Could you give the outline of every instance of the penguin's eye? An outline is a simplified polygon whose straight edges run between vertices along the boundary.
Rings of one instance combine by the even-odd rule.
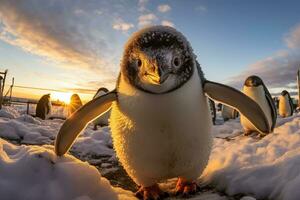
[[[180,67],[181,65],[181,59],[178,57],[174,57],[172,61],[173,66],[176,67]]]
[[[137,59],[136,62],[137,66],[140,67],[142,66],[142,62],[141,59]]]

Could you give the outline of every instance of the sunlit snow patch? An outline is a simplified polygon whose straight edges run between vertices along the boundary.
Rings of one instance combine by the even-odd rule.
[[[88,200],[104,199],[108,200],[117,199],[134,199],[132,193],[118,188],[113,188],[106,179],[102,177],[96,168],[69,155],[61,158],[54,154],[52,146],[16,146],[0,139],[0,189],[1,199],[9,199],[52,200],[77,200],[81,199]]]

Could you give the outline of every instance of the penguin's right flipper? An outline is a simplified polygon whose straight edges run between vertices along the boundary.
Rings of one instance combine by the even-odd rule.
[[[102,114],[109,110],[113,102],[117,100],[117,93],[115,90],[110,92],[96,98],[92,100],[83,106],[71,115],[64,123],[60,129],[55,142],[55,153],[59,156],[61,156],[67,152],[72,145],[76,138],[85,127],[90,122]]]
[[[264,133],[269,133],[270,131],[268,120],[263,111],[258,104],[249,97],[244,94],[241,92],[231,87],[222,84],[209,81],[205,81],[203,88],[204,88],[204,92],[211,98],[221,102],[227,105],[235,108],[240,112],[260,131]]]

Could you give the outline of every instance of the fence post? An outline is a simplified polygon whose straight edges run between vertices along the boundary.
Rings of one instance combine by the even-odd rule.
[[[27,115],[29,115],[29,104],[30,104],[28,100],[27,103],[27,113],[26,111]]]
[[[9,104],[11,104],[12,93],[14,84],[14,76],[12,79],[12,85],[10,87],[10,91]]]
[[[300,107],[300,71],[298,68],[297,75],[297,82],[298,96],[298,107]]]
[[[2,109],[3,97],[3,92],[2,87],[5,87],[1,84],[3,84],[3,78],[4,77],[0,76],[0,109]]]

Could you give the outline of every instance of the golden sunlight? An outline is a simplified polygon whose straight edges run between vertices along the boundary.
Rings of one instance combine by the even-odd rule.
[[[73,93],[65,92],[52,92],[51,95],[51,99],[55,101],[58,100],[64,102],[64,103],[69,104],[70,102],[70,98],[72,94]]]

